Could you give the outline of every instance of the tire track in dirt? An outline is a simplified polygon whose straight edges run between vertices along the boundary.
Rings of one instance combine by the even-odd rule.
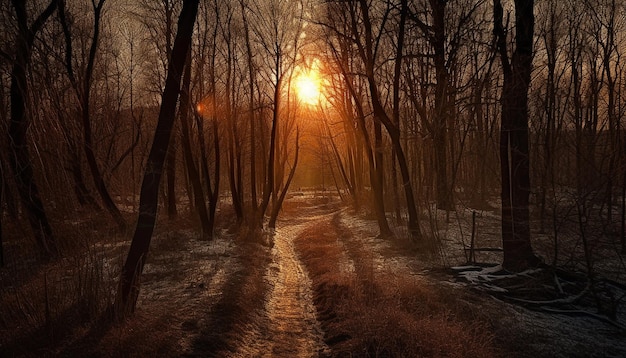
[[[272,261],[269,265],[265,275],[266,283],[270,286],[263,313],[259,315],[261,322],[257,322],[242,340],[233,357],[249,356],[254,357],[313,357],[326,356],[330,354],[330,350],[324,342],[324,335],[317,317],[313,300],[312,283],[294,248],[293,240],[305,229],[315,225],[328,215],[308,216],[303,220],[285,220],[280,223],[280,227],[272,233],[273,246],[271,252]]]

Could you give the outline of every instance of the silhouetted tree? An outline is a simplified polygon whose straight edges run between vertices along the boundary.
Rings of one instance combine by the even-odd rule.
[[[33,166],[31,161],[28,147],[27,132],[30,125],[30,117],[26,108],[29,96],[29,86],[27,78],[27,71],[29,67],[34,42],[38,32],[56,9],[59,4],[59,0],[52,0],[29,27],[27,11],[31,8],[22,0],[12,0],[12,4],[15,10],[18,31],[14,45],[15,56],[11,73],[10,101],[11,107],[10,123],[8,137],[11,152],[10,161],[22,205],[25,211],[35,238],[45,256],[50,258],[59,255],[57,244],[44,208],[39,189],[34,179]]]
[[[271,125],[269,143],[265,165],[266,172],[262,198],[257,214],[253,221],[257,225],[262,224],[263,218],[269,206],[271,199],[273,205],[277,205],[280,185],[283,181],[281,168],[276,165],[286,158],[280,156],[281,142],[287,140],[289,133],[285,130],[287,117],[284,105],[285,88],[289,85],[289,75],[294,68],[296,59],[300,46],[299,41],[302,34],[303,18],[303,6],[298,2],[288,2],[272,0],[262,3],[256,3],[254,22],[250,17],[249,20],[255,25],[251,29],[255,35],[255,40],[263,47],[260,62],[266,66],[260,75],[266,83],[267,97],[271,96]]]
[[[536,265],[538,260],[533,251],[530,239],[529,206],[530,184],[529,166],[528,95],[532,68],[534,24],[534,0],[515,0],[515,48],[511,58],[509,58],[507,43],[507,32],[503,24],[503,8],[500,0],[494,0],[494,31],[504,76],[504,82],[500,100],[502,105],[500,139],[500,153],[502,188],[502,238],[504,254],[503,266],[508,269],[518,271]]]
[[[172,50],[156,129],[151,149],[149,154],[140,194],[139,216],[128,254],[122,270],[115,302],[115,310],[117,318],[123,318],[133,313],[135,308],[140,286],[140,277],[146,260],[155,223],[158,204],[158,193],[166,155],[175,119],[176,107],[179,95],[182,74],[190,46],[198,8],[199,0],[185,0],[179,16],[177,32]]]
[[[250,129],[250,138],[249,142],[250,146],[250,195],[252,214],[255,215],[258,208],[257,190],[256,151],[256,127],[255,122],[256,118],[255,113],[255,97],[256,65],[254,61],[254,55],[250,38],[250,31],[247,16],[247,9],[243,0],[240,0],[241,12],[244,31],[245,40],[248,75],[248,117]]]
[[[190,118],[193,108],[191,101],[190,87],[191,79],[191,50],[188,55],[182,82],[182,88],[180,96],[179,114],[181,127],[183,154],[187,171],[188,179],[192,187],[193,205],[201,225],[202,235],[203,238],[211,238],[213,228],[211,227],[199,170],[198,170],[192,151],[190,129]]]
[[[66,11],[65,1],[61,1],[61,4],[59,12],[66,43],[66,51],[65,64],[69,78],[78,98],[81,116],[81,120],[83,132],[82,144],[83,148],[94,184],[104,206],[116,222],[121,229],[126,228],[126,222],[110,194],[96,159],[94,148],[90,108],[93,71],[95,66],[100,34],[100,23],[105,0],[91,1],[94,16],[93,31],[88,53],[87,63],[81,66],[85,68],[82,74],[82,81],[75,73],[73,65],[72,46],[72,36],[71,29],[66,18]]]
[[[286,183],[281,191],[276,203],[273,205],[272,210],[268,224],[268,227],[275,228],[277,219],[281,208],[289,188],[294,176],[298,163],[299,154],[300,148],[299,137],[300,137],[298,128],[296,129],[295,150],[295,157],[290,169],[288,177]]]
[[[383,103],[378,82],[375,74],[376,58],[379,46],[378,45],[381,40],[382,31],[375,32],[370,18],[368,5],[366,0],[359,0],[359,7],[363,23],[362,33],[363,39],[356,35],[361,32],[354,27],[355,21],[353,21],[353,34],[358,50],[359,55],[364,64],[373,114],[375,122],[375,138],[380,137],[376,130],[377,126],[382,124],[385,128],[388,134],[392,144],[400,170],[405,196],[408,214],[408,229],[412,239],[417,240],[421,239],[422,237],[414,192],[410,176],[407,159],[401,141],[401,131],[399,125],[393,122],[386,112]],[[380,153],[380,139],[377,139],[377,153]],[[381,164],[379,169],[382,173],[382,162]],[[383,176],[379,174],[379,182]]]
[[[384,237],[393,236],[386,217],[384,201],[383,184],[381,180],[382,165],[380,161],[382,148],[377,148],[369,133],[366,121],[367,111],[365,100],[368,96],[363,92],[368,92],[367,85],[361,76],[355,75],[362,72],[362,61],[358,55],[358,48],[352,39],[361,35],[353,33],[357,30],[355,22],[359,4],[355,2],[329,2],[326,11],[326,17],[324,25],[327,30],[327,45],[330,49],[331,54],[342,80],[339,89],[346,93],[345,97],[340,94],[336,107],[340,108],[348,125],[356,127],[358,134],[354,144],[363,144],[357,151],[355,157],[359,155],[360,150],[364,151],[367,159],[369,179],[372,195],[371,207],[377,222],[380,236]]]

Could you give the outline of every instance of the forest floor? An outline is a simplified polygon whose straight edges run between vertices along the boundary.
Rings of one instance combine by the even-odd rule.
[[[121,357],[172,356],[201,357],[601,357],[625,357],[626,349],[623,305],[617,304],[611,317],[570,302],[568,292],[588,292],[573,278],[559,278],[546,270],[536,270],[513,276],[492,265],[457,265],[463,262],[463,244],[456,240],[440,240],[440,245],[410,244],[400,224],[396,229],[397,238],[379,239],[375,223],[328,197],[295,196],[287,200],[276,229],[247,236],[224,227],[213,241],[201,241],[185,220],[173,225],[162,225],[155,236],[144,273],[136,314],[124,323],[107,324],[98,321],[94,305],[67,305],[73,295],[108,303],[127,245],[123,238],[91,245],[101,287],[89,287],[92,270],[80,270],[80,279],[68,278],[68,268],[87,263],[70,258],[40,269],[26,277],[16,278],[17,268],[0,270],[0,356],[86,356]],[[563,294],[556,299],[528,294],[530,287],[546,286],[547,281],[556,281]],[[45,287],[45,301],[34,289]]]

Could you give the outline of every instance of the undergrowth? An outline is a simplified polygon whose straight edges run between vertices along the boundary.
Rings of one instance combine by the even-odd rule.
[[[18,221],[7,228],[5,235],[9,238],[6,243],[6,265],[0,271],[0,350],[3,356],[43,356],[54,355],[57,349],[73,339],[100,318],[106,308],[110,305],[115,284],[116,270],[121,267],[119,263],[122,252],[120,241],[121,235],[113,230],[108,229],[105,221],[95,216],[88,216],[56,224],[56,236],[62,257],[51,261],[41,259],[32,253],[38,251],[21,234]]]
[[[491,357],[498,356],[498,351],[493,343],[493,335],[479,319],[456,301],[455,297],[407,273],[380,274],[372,266],[371,257],[364,246],[356,250],[345,231],[329,220],[323,225],[308,229],[297,238],[296,246],[313,282],[315,293],[315,302],[323,328],[326,333],[326,343],[331,347],[334,356],[383,357]],[[346,247],[354,263],[354,272],[341,268],[342,252]]]
[[[266,288],[262,278],[268,258],[268,248],[259,244],[257,238],[238,238],[231,232],[221,242],[230,242],[233,248],[223,252],[210,249],[211,242],[200,240],[192,219],[184,214],[175,219],[157,225],[142,279],[142,290],[135,314],[123,322],[114,322],[108,311],[116,292],[118,276],[129,245],[129,233],[115,232],[102,217],[83,218],[56,224],[55,229],[62,250],[60,259],[45,261],[30,256],[34,249],[18,231],[10,232],[6,244],[7,264],[0,271],[0,357],[92,356],[105,357],[132,356],[212,356],[227,351],[237,344],[234,339],[246,328],[240,325],[257,307],[262,307]],[[212,287],[214,275],[223,268],[226,260],[230,265],[219,287]],[[223,217],[218,231],[232,226],[228,217]]]

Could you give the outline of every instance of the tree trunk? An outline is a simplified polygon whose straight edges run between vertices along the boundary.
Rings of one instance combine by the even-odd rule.
[[[394,125],[400,128],[400,80],[402,75],[403,53],[405,34],[406,21],[408,13],[408,0],[401,0],[401,5],[399,25],[395,60],[394,64],[393,89],[393,107],[392,120]],[[395,149],[392,149],[391,157],[392,157],[391,169],[392,179],[392,190],[395,206],[396,223],[400,224],[402,221],[400,208],[401,206],[400,198],[398,190],[398,177],[396,164],[397,156]]]
[[[201,225],[202,238],[207,239],[212,238],[212,228],[210,225],[205,199],[199,172],[196,166],[191,146],[189,119],[189,114],[192,109],[191,102],[190,86],[191,78],[191,52],[189,52],[183,78],[183,82],[180,97],[179,113],[181,121],[181,127],[183,154],[185,159],[188,177],[193,190],[194,207]]]
[[[448,127],[448,122],[450,115],[452,103],[448,102],[449,96],[449,75],[446,66],[445,47],[446,43],[445,24],[445,18],[447,1],[434,0],[430,0],[431,6],[433,13],[433,30],[432,43],[434,50],[434,58],[436,82],[435,88],[434,117],[432,121],[433,127],[433,137],[435,157],[436,198],[439,209],[448,210],[453,209],[451,201],[451,192],[448,181],[447,147],[448,141],[447,137]]]
[[[143,270],[154,228],[158,204],[158,194],[164,163],[175,118],[177,101],[180,89],[181,77],[191,43],[199,0],[185,0],[178,21],[178,29],[168,67],[166,83],[162,97],[161,106],[153,142],[148,158],[140,195],[140,210],[136,228],[126,260],[122,270],[114,307],[117,318],[125,318],[134,312],[140,287],[140,276]]]
[[[233,118],[229,118],[228,121],[232,123],[227,124],[229,128],[228,145],[228,175],[232,201],[238,224],[242,222],[244,216],[240,190],[242,188],[238,185],[240,176],[238,161],[239,161],[238,151],[235,147],[239,144],[235,144],[236,140],[233,128],[236,125]]]
[[[282,78],[278,77],[277,78],[274,90],[274,103],[272,123],[270,138],[270,143],[269,154],[267,162],[267,170],[266,179],[263,192],[263,197],[259,211],[255,220],[257,225],[262,225],[264,216],[266,211],[275,186],[275,166],[277,141],[279,120],[279,113],[281,92]],[[280,55],[275,59],[276,63],[276,67],[275,69],[277,76],[280,76]]]
[[[365,64],[365,68],[371,102],[375,121],[384,125],[387,132],[392,142],[401,172],[403,185],[406,199],[409,219],[407,225],[412,240],[419,240],[421,237],[421,233],[414,195],[407,163],[400,139],[400,131],[399,126],[395,125],[388,116],[383,107],[375,78],[374,69],[374,57],[373,46],[372,25],[369,16],[367,1],[362,0],[359,2],[361,11],[363,12],[363,22],[365,29],[365,46],[361,50],[361,56]]]
[[[374,145],[373,149],[374,155],[374,159],[373,166],[375,181],[378,185],[372,185],[374,199],[376,210],[380,212],[378,215],[386,216],[385,201],[384,199],[385,195],[385,178],[384,174],[385,170],[384,165],[384,151],[382,137],[382,124],[378,121],[374,120],[373,126],[374,128]],[[387,223],[386,218],[384,223]],[[384,236],[390,236],[389,234]]]
[[[214,152],[215,159],[214,178],[214,187],[211,189],[210,181],[207,180],[207,184],[209,195],[209,227],[211,230],[211,236],[215,224],[215,220],[216,210],[219,199],[220,175],[220,150],[219,131],[218,122],[214,121],[212,126],[213,130]],[[208,166],[205,165],[205,173],[208,178]],[[206,164],[206,159],[204,163]]]
[[[166,177],[167,185],[166,194],[168,219],[175,219],[177,215],[176,198],[176,164],[177,144],[176,135],[171,136],[171,142],[167,153],[165,166],[166,168]],[[183,113],[181,107],[180,111],[180,116],[188,115]],[[182,107],[182,93],[181,95],[181,105]]]
[[[504,74],[504,83],[501,98],[502,108],[500,138],[500,154],[502,185],[502,238],[504,254],[503,267],[515,271],[520,271],[538,264],[538,258],[534,255],[530,239],[529,210],[530,179],[529,170],[528,117],[528,90],[531,78],[533,37],[534,27],[533,0],[515,0],[516,22],[516,47],[510,63],[508,58],[504,28],[502,24],[503,11],[500,0],[494,0],[494,31],[496,35]]]
[[[255,73],[252,48],[250,38],[250,33],[247,20],[245,6],[243,1],[240,1],[244,30],[246,48],[248,72],[248,88],[249,94],[248,111],[250,131],[250,184],[251,202],[252,216],[256,215],[258,209],[256,179],[256,152],[255,119],[254,110],[255,103],[254,99]]]
[[[356,121],[358,129],[361,135],[360,138],[364,142],[362,147],[367,157],[368,169],[371,189],[373,193],[372,206],[377,222],[379,229],[379,235],[382,237],[389,237],[393,235],[387,220],[384,209],[384,205],[379,204],[380,199],[376,197],[379,190],[382,194],[382,183],[379,182],[376,173],[376,163],[373,146],[366,126],[364,109],[348,74],[347,57],[345,53],[343,60],[345,68],[342,70],[346,85],[351,97],[346,99],[347,113],[352,114],[356,109]],[[356,176],[360,175],[360,170],[356,168]],[[360,140],[356,139],[357,144],[361,144]]]
[[[2,163],[2,159],[0,157],[0,267],[4,267],[4,256],[3,233],[3,228],[2,223],[3,225],[4,211],[4,204],[3,199],[4,201],[5,183],[5,175],[4,168]]]
[[[539,206],[540,232],[545,232],[545,222],[547,199],[547,194],[550,177],[552,180],[552,184],[554,184],[554,168],[553,153],[555,144],[555,140],[557,105],[556,100],[557,92],[555,72],[557,62],[556,23],[556,8],[551,4],[549,11],[549,27],[543,37],[545,48],[547,55],[547,79],[545,99],[545,112],[546,118],[545,127],[543,172],[541,173],[539,193]]]
[[[353,202],[356,203],[357,201],[355,190],[353,185],[348,177],[346,170],[345,165],[342,159],[336,144],[330,127],[326,118],[324,118],[323,122],[325,130],[325,134],[327,137],[331,145],[333,156],[340,172],[344,184],[347,189],[348,190]],[[338,184],[337,189],[339,190]]]
[[[198,137],[200,148],[202,174],[205,180],[205,190],[209,199],[209,219],[208,224],[212,238],[215,219],[215,215],[219,197],[221,157],[220,153],[219,124],[215,112],[211,116],[213,135],[215,165],[214,170],[214,183],[212,186],[211,176],[209,172],[209,168],[204,129],[204,122],[202,117],[198,115],[195,116],[198,133]],[[216,22],[212,36],[213,40],[212,43],[210,64],[209,68],[210,100],[213,107],[216,103],[216,79],[215,70],[216,66],[217,40],[218,25]]]
[[[237,122],[232,113],[233,104],[231,98],[231,93],[233,90],[233,50],[229,31],[226,36],[227,46],[227,55],[226,64],[227,70],[225,88],[225,118],[228,123],[228,147],[229,181],[232,201],[238,224],[242,222],[244,218],[243,203],[243,193],[241,169],[241,155],[239,141],[240,139],[237,130]]]
[[[300,148],[299,143],[299,130],[297,130],[296,137],[296,146],[295,157],[293,165],[290,170],[286,183],[277,200],[277,201],[273,207],[268,225],[271,228],[275,228],[277,218],[288,190],[295,173],[296,168],[298,163],[299,151]]]
[[[79,85],[74,73],[72,65],[72,48],[71,33],[65,18],[65,4],[62,3],[59,13],[62,26],[65,38],[66,47],[65,64],[70,80],[76,92],[80,103],[82,127],[83,131],[83,149],[94,184],[104,206],[116,222],[119,228],[123,230],[126,226],[126,222],[110,195],[101,172],[98,166],[96,157],[94,151],[90,113],[90,101],[91,81],[96,57],[99,38],[101,14],[105,0],[99,0],[98,3],[92,3],[94,14],[94,30],[81,89]]]
[[[9,131],[9,139],[11,153],[10,158],[10,164],[14,173],[21,202],[26,212],[32,231],[43,255],[48,258],[52,258],[58,255],[58,248],[41,199],[38,186],[35,181],[32,165],[28,148],[27,133],[31,121],[26,111],[26,104],[28,93],[27,69],[30,63],[33,44],[36,34],[57,7],[59,1],[53,0],[28,29],[27,7],[24,0],[13,0],[12,4],[16,11],[19,32],[16,38],[15,49],[16,53],[11,75],[10,99],[11,105],[11,111]]]
[[[357,115],[357,123],[365,143],[364,148],[368,160],[370,184],[373,192],[373,211],[374,211],[379,229],[379,233],[381,237],[389,237],[393,235],[388,223],[381,197],[376,193],[382,193],[382,183],[378,181],[378,176],[376,172],[376,162],[374,152],[377,148],[373,148],[369,134],[366,127],[364,111],[352,86],[347,79],[345,79],[351,93],[355,100]],[[348,104],[352,104],[351,100]]]

